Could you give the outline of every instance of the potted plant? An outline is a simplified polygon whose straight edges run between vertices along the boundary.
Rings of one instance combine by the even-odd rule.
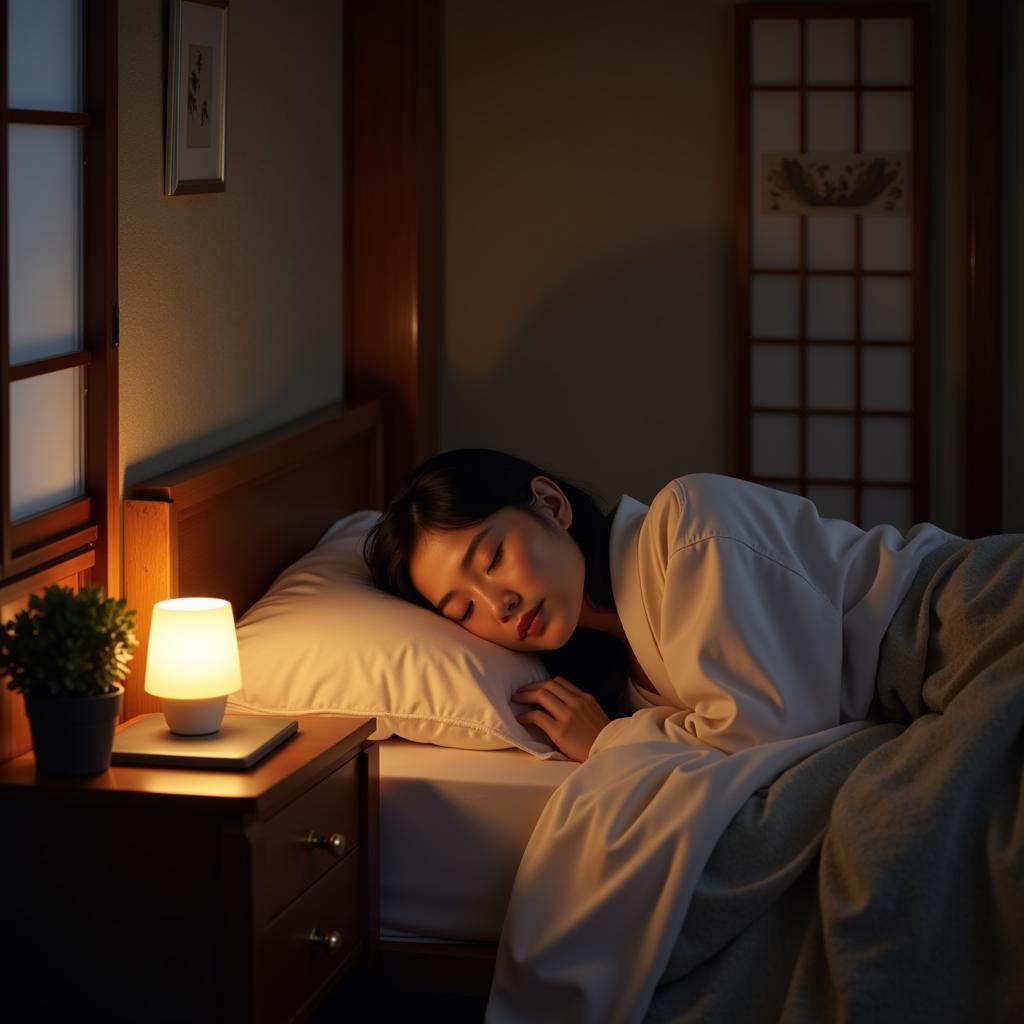
[[[131,652],[137,645],[134,633],[134,611],[125,611],[126,599],[104,598],[101,588],[92,584],[76,592],[55,584],[29,599],[28,608],[3,624],[0,634],[0,674],[10,674],[8,688],[24,695],[38,772],[43,775],[72,775],[100,773],[109,767],[115,728],[120,711]]]

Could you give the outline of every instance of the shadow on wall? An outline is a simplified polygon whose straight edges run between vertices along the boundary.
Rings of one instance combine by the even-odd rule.
[[[611,504],[624,492],[646,502],[672,477],[695,471],[731,472],[733,444],[733,306],[732,237],[700,239],[674,234],[596,259],[542,296],[515,321],[488,323],[488,310],[459,299],[462,318],[456,331],[449,317],[441,370],[441,435],[443,447],[482,446],[508,450],[583,485]]]
[[[140,483],[201,460],[226,449],[253,439],[314,410],[300,409],[271,410],[263,409],[260,416],[254,415],[214,430],[125,466],[124,495],[130,497],[131,488]]]

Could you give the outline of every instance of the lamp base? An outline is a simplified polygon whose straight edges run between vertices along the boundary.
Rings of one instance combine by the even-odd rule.
[[[168,727],[172,733],[183,735],[207,735],[217,733],[221,726],[226,705],[226,695],[201,699],[187,699],[161,698],[161,709]]]

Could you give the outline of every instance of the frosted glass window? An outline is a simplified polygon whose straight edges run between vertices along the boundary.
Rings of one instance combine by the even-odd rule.
[[[853,409],[856,405],[855,382],[855,349],[847,346],[809,346],[807,354],[807,371],[808,407],[822,409]]]
[[[751,279],[751,335],[758,338],[799,338],[800,321],[799,312],[800,299],[799,277],[786,275],[755,275]]]
[[[875,347],[862,349],[862,380],[863,408],[871,410],[910,411],[912,407],[912,354],[910,348]]]
[[[794,92],[774,93],[754,92],[752,99],[752,125],[751,129],[752,161],[751,171],[752,245],[753,266],[765,269],[794,269],[800,266],[800,251],[799,216],[760,215],[761,154],[767,152],[795,152],[800,146],[799,126],[800,122],[799,94]]]
[[[862,152],[910,152],[912,148],[912,117],[911,94],[907,92],[865,92],[862,96]]]
[[[908,271],[912,270],[912,221],[910,217],[885,216],[887,217],[862,217],[862,269],[867,270]]]
[[[812,275],[807,277],[807,337],[818,339],[852,339],[855,335],[855,282],[853,277],[829,277]]]
[[[854,486],[809,485],[807,495],[816,505],[820,518],[842,519],[851,522],[856,522],[856,499]]]
[[[853,270],[855,263],[855,218],[842,216],[807,216],[807,265],[810,270]]]
[[[910,278],[898,277],[876,277],[864,276],[862,280],[863,312],[862,321],[862,335],[865,340],[909,341],[912,336],[912,287]]]
[[[844,84],[853,83],[855,79],[855,22],[851,19],[809,19],[806,24],[807,41],[807,80],[809,84]]]
[[[798,416],[765,414],[754,414],[751,419],[751,446],[753,475],[763,477],[795,477],[800,475],[800,420]]]
[[[82,310],[81,287],[82,263],[81,134],[74,128],[26,125],[9,126],[8,211],[10,362],[16,364],[82,349]]]
[[[799,347],[790,345],[753,345],[751,352],[751,389],[752,401],[755,406],[798,407],[800,403],[800,368]]]
[[[83,370],[79,367],[14,382],[10,385],[11,512],[13,521],[25,518],[82,495],[84,491],[83,456]]]
[[[799,92],[754,92],[752,99],[752,144],[755,158],[759,152],[798,151],[800,147],[800,117]]]
[[[752,222],[752,260],[754,268],[765,269],[797,269],[800,264],[800,220],[799,216],[781,215],[754,215]],[[754,210],[758,208],[756,194],[753,201]]]
[[[913,524],[913,510],[912,491],[908,488],[889,487],[885,488],[866,487],[862,494],[862,524],[866,529],[874,526],[886,524],[893,525],[904,534]]]
[[[771,489],[802,496],[802,491],[800,485],[796,483],[789,483],[781,481],[774,481],[770,484]]]
[[[862,422],[862,448],[863,474],[865,478],[883,481],[909,481],[912,476],[912,422],[910,418],[881,417],[865,417]]]
[[[861,74],[863,83],[873,85],[900,85],[911,84],[913,55],[912,23],[910,19],[869,19],[863,19],[861,31]]]
[[[72,112],[81,109],[82,45],[80,0],[8,0],[8,105],[13,108],[42,109]]]
[[[853,417],[837,416],[809,416],[807,431],[807,458],[808,476],[832,479],[853,479],[855,475],[855,421]]]
[[[751,21],[751,81],[756,85],[798,84],[800,79],[800,28],[798,19],[773,19],[762,18]]]
[[[807,153],[843,153],[856,151],[856,120],[855,95],[851,92],[819,92],[809,91],[806,97],[806,107],[807,123],[806,127]]]

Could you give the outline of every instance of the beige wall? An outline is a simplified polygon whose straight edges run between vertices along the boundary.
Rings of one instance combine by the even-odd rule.
[[[625,492],[646,500],[669,478],[688,471],[731,469],[731,373],[734,209],[733,110],[733,4],[728,0],[620,2],[616,0],[447,0],[445,184],[446,234],[443,342],[441,361],[441,446],[484,445],[510,450],[593,487],[609,502]]]
[[[441,442],[444,447],[478,444],[508,449],[592,485],[610,502],[624,491],[646,500],[670,476],[698,470],[733,471],[734,221],[733,7],[731,0],[567,0],[506,3],[501,0],[448,0],[445,157],[446,281],[441,377]],[[933,341],[932,518],[951,529],[962,529],[962,392],[965,315],[964,0],[932,0],[932,327]]]
[[[342,396],[342,137],[341,4],[319,0],[242,0],[229,7],[226,193],[168,198],[163,193],[167,4],[158,0],[132,0],[119,6],[119,286],[121,335],[120,436],[122,464],[129,484],[257,433]]]

